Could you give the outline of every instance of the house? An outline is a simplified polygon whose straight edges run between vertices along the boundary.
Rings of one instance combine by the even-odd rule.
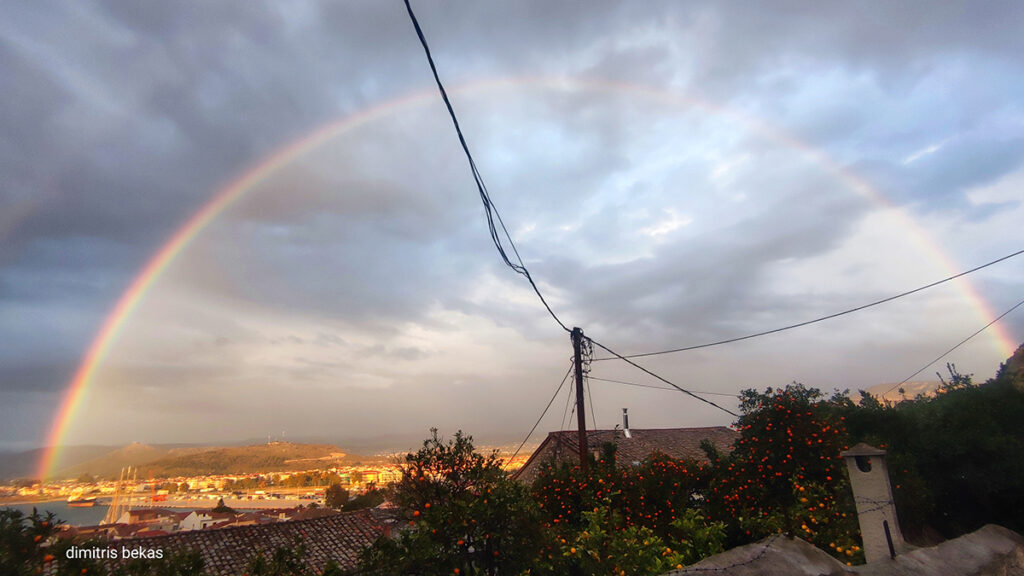
[[[160,508],[135,508],[126,511],[114,522],[118,524],[152,524],[163,523],[175,520],[176,513],[166,509]]]
[[[204,561],[204,572],[213,576],[236,576],[242,573],[250,559],[258,553],[269,559],[278,547],[294,547],[297,541],[306,546],[305,561],[312,571],[319,574],[330,560],[337,562],[343,570],[350,570],[356,567],[359,553],[379,537],[388,534],[388,529],[372,510],[362,510],[354,512],[337,514],[313,519],[241,526],[229,526],[219,530],[196,530],[160,536],[143,537],[121,542],[122,546],[132,549],[161,549],[163,553],[197,551]]]
[[[587,430],[587,448],[597,457],[605,443],[613,443],[616,447],[616,460],[619,465],[638,465],[656,451],[677,459],[686,458],[707,459],[700,443],[707,439],[714,447],[723,452],[731,451],[732,444],[739,436],[738,432],[723,426],[713,427],[685,428],[591,430]],[[579,460],[579,450],[578,431],[573,430],[551,432],[518,471],[513,474],[514,479],[529,484],[535,480],[543,464],[549,462],[577,464]]]
[[[380,484],[387,484],[401,481],[402,474],[401,470],[397,468],[386,468],[378,472],[377,482]]]
[[[210,510],[195,510],[186,516],[180,523],[180,529],[184,531],[198,530],[202,530],[224,522],[234,520],[236,513],[230,512],[214,512]]]

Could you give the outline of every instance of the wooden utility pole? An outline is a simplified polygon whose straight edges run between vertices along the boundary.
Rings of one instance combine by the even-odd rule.
[[[587,471],[589,462],[585,418],[584,402],[583,369],[582,349],[584,337],[582,329],[574,327],[571,333],[571,338],[574,351],[576,391],[576,406],[578,426],[578,436],[580,467],[583,472]]]

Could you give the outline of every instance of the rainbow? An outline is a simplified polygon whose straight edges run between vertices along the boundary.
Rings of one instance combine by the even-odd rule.
[[[229,207],[281,168],[334,138],[406,107],[430,102],[437,97],[435,88],[431,87],[378,104],[323,126],[281,148],[220,189],[211,199],[177,229],[168,240],[148,261],[122,294],[94,337],[75,372],[53,419],[37,470],[39,479],[52,477],[70,426],[99,367],[122,329],[148,291],[175,260],[204,229]],[[805,154],[834,174],[855,192],[884,207],[896,207],[868,183],[823,152],[767,123],[732,109],[688,96],[647,87],[596,79],[580,79],[527,77],[487,80],[463,85],[449,92],[453,94],[484,90],[506,90],[512,88],[535,87],[550,90],[593,90],[641,96],[672,107],[700,108],[738,122],[753,131]],[[955,264],[939,250],[920,227],[902,211],[897,211],[905,226],[921,249],[951,274],[959,271]],[[960,289],[986,322],[997,315],[965,279],[956,281]],[[1006,357],[1015,350],[1015,340],[998,324],[993,327],[995,336]]]

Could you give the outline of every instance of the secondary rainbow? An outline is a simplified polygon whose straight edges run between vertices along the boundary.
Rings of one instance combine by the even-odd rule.
[[[427,102],[436,97],[436,90],[431,87],[371,107],[326,125],[280,149],[219,190],[213,197],[183,224],[146,264],[122,294],[90,344],[67,389],[53,420],[37,470],[40,480],[52,476],[70,425],[101,363],[123,327],[148,290],[200,232],[230,206],[279,169],[337,136],[411,105]],[[531,77],[488,80],[464,85],[452,90],[452,94],[484,89],[531,87],[609,91],[644,96],[675,107],[698,107],[732,119],[769,138],[807,154],[836,175],[853,190],[876,203],[891,208],[892,204],[868,183],[823,152],[763,121],[723,106],[684,95],[651,88],[596,79],[536,78]],[[952,273],[960,271],[930,240],[923,230],[900,210],[900,216],[917,244],[946,270]],[[956,283],[986,322],[995,317],[991,308],[965,279],[958,279]],[[995,336],[1005,356],[1012,354],[1015,342],[999,324],[993,326]]]

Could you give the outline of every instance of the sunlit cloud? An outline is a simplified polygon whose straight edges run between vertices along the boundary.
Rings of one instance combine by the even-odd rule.
[[[946,144],[952,140],[950,137],[941,141],[918,150],[909,155],[902,160],[901,164],[905,166],[909,165],[935,153],[942,149]]]
[[[689,225],[693,222],[693,218],[685,215],[681,216],[672,209],[664,209],[663,211],[667,217],[647,227],[641,229],[640,232],[650,237],[664,236],[672,232]]]

